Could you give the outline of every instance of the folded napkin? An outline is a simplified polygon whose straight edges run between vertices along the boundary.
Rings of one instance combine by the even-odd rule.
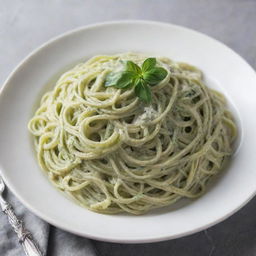
[[[30,212],[15,198],[11,192],[7,191],[6,198],[13,206],[15,211],[19,218],[25,222],[25,226],[29,229],[45,255],[50,256],[145,256],[164,256],[168,255],[183,256],[256,256],[256,220],[255,216],[256,208],[256,197],[241,210],[227,220],[207,230],[182,238],[163,242],[147,244],[118,244],[96,241],[80,237],[51,226]],[[18,242],[17,236],[12,229],[5,214],[0,213],[0,256],[25,256],[22,246]]]
[[[13,207],[16,214],[20,220],[24,221],[26,227],[32,234],[35,240],[37,241],[40,248],[44,255],[61,256],[71,256],[73,255],[78,256],[82,255],[91,256],[95,256],[97,255],[91,240],[84,238],[78,237],[69,233],[55,228],[50,225],[34,215],[23,206],[7,188],[5,196],[6,200],[11,203]],[[0,212],[0,256],[25,256],[22,246],[19,244],[17,236],[9,223],[6,215]]]

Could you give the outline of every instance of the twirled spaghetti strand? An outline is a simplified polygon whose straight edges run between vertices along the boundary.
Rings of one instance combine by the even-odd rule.
[[[40,166],[44,169],[55,186],[72,196],[81,205],[93,211],[112,214],[124,211],[134,214],[142,214],[152,209],[172,204],[182,197],[195,198],[204,193],[207,181],[213,176],[220,172],[226,160],[232,152],[232,144],[236,136],[236,126],[230,113],[227,109],[225,99],[223,95],[206,87],[202,81],[202,76],[199,70],[187,64],[177,63],[165,58],[157,58],[158,64],[168,69],[168,76],[157,86],[152,87],[152,102],[147,106],[135,96],[133,88],[126,90],[104,86],[105,77],[109,72],[122,69],[124,60],[131,60],[140,65],[146,57],[138,54],[122,54],[113,56],[97,56],[85,63],[77,66],[60,77],[54,89],[43,96],[39,108],[29,123],[29,130],[35,137],[37,156]]]

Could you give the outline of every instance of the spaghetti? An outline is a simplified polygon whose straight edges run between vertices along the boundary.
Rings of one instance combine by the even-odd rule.
[[[157,85],[151,88],[153,101],[147,105],[134,95],[134,87],[126,90],[103,86],[107,74],[112,71],[123,70],[125,60],[131,60],[139,65],[145,60],[145,56],[138,54],[122,54],[111,56],[97,56],[84,63],[78,65],[61,76],[54,89],[43,96],[39,108],[29,123],[29,129],[35,138],[35,145],[39,164],[47,173],[50,179],[56,187],[73,197],[79,204],[93,211],[111,214],[125,211],[134,214],[142,214],[153,208],[157,208],[172,204],[182,198],[196,198],[204,193],[208,180],[220,172],[226,160],[232,154],[232,144],[236,136],[236,127],[231,113],[227,110],[225,98],[222,94],[206,87],[202,80],[202,73],[194,67],[187,64],[174,62],[166,58],[157,58],[157,65],[165,68],[168,72],[167,77]]]

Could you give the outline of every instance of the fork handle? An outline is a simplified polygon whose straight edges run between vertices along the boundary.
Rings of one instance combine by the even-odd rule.
[[[19,239],[20,245],[21,243],[27,256],[43,256],[43,255],[38,246],[34,240],[31,234],[28,230],[25,229],[23,222],[19,220],[15,214],[11,205],[6,202],[5,203],[3,211],[8,217],[9,222],[16,233]]]

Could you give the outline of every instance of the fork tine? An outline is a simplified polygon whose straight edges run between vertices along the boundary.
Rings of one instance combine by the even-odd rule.
[[[3,180],[0,174],[0,192],[4,192],[3,191],[5,187],[4,181]]]

